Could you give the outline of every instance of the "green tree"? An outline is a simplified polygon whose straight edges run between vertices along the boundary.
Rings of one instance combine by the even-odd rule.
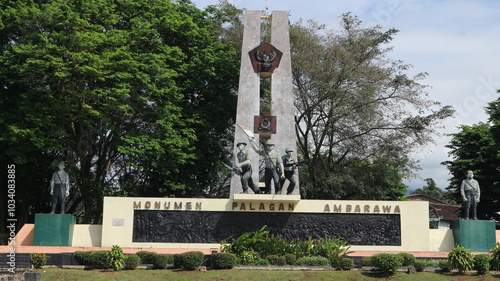
[[[162,196],[173,193],[186,196],[203,195],[216,196],[221,193],[221,181],[214,174],[224,174],[222,162],[226,160],[226,148],[235,111],[235,93],[238,75],[238,63],[234,58],[234,50],[230,43],[221,43],[215,30],[215,17],[224,18],[215,11],[209,14],[196,8],[188,1],[164,1],[58,0],[38,2],[24,0],[20,1],[3,1],[0,5],[0,42],[2,50],[0,74],[0,116],[2,163],[12,163],[16,165],[19,214],[25,217],[48,208],[48,180],[51,174],[50,164],[65,159],[75,187],[68,204],[69,211],[78,216],[80,222],[99,223],[102,212],[102,196],[117,194],[139,196]],[[36,206],[35,199],[43,204]]]
[[[486,111],[489,115],[489,123],[485,123],[481,122],[470,126],[465,125],[461,125],[458,132],[450,135],[452,138],[450,142],[446,147],[450,149],[449,155],[452,157],[452,160],[441,163],[446,166],[451,173],[450,184],[447,189],[454,194],[454,197],[457,202],[462,202],[462,198],[460,194],[460,185],[465,176],[467,170],[474,170],[474,177],[478,180],[481,190],[481,194],[480,203],[478,209],[478,218],[490,219],[494,213],[500,211],[500,203],[498,199],[500,195],[500,188],[498,180],[500,176],[500,170],[498,169],[500,141],[500,135],[498,130],[500,122],[500,99],[489,103]]]
[[[301,21],[291,26],[292,59],[293,75],[298,113],[296,117],[298,141],[300,152],[304,158],[309,160],[301,179],[301,186],[308,198],[324,198],[347,199],[351,191],[351,185],[345,182],[356,182],[360,185],[370,186],[375,182],[376,186],[388,190],[398,190],[393,197],[386,197],[387,193],[382,190],[378,194],[382,197],[373,197],[369,188],[357,190],[356,196],[360,199],[398,199],[403,178],[409,175],[416,164],[406,157],[413,150],[430,142],[440,121],[452,115],[453,111],[449,106],[442,107],[436,102],[426,99],[425,86],[419,83],[427,74],[422,73],[410,78],[405,72],[412,66],[387,58],[391,48],[387,46],[398,31],[393,28],[383,32],[380,27],[364,28],[358,18],[348,13],[342,15],[339,30],[328,30],[317,22],[310,21],[304,26]],[[371,163],[377,177],[363,177],[356,168],[359,161]]]
[[[427,178],[423,180],[428,184],[409,193],[412,194],[425,195],[430,197],[434,199],[450,203],[451,204],[455,204],[454,202],[454,198],[453,194],[446,191],[438,187],[437,186],[435,182],[432,178]]]

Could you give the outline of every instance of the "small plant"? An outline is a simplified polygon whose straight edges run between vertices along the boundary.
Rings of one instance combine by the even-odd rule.
[[[495,247],[493,248],[489,251],[491,255],[490,265],[490,269],[493,270],[497,271],[500,270],[500,243],[497,242]]]
[[[402,252],[404,253],[399,253],[398,256],[400,256],[402,260],[402,266],[407,267],[413,266],[416,260],[414,255],[407,253]]]
[[[211,264],[214,269],[230,269],[234,267],[236,261],[236,257],[234,254],[228,253],[213,253],[211,257]]]
[[[463,247],[457,245],[448,255],[448,259],[450,268],[453,269],[458,269],[459,273],[463,273],[466,271],[472,270],[474,266],[473,254],[467,248]]]
[[[253,262],[259,259],[260,259],[260,257],[259,253],[252,251],[245,251],[236,256],[239,256],[241,264],[244,265],[249,265]]]
[[[141,259],[141,262],[144,264],[153,264],[154,256],[158,253],[147,251],[140,251],[136,253]]]
[[[313,256],[311,257],[303,257],[298,259],[296,263],[296,265],[301,266],[328,266],[330,265],[330,261],[326,258],[321,256]]]
[[[125,268],[128,269],[132,270],[137,268],[140,263],[141,265],[141,258],[136,254],[129,254],[131,255],[126,255],[124,259]]]
[[[364,266],[372,266],[371,260],[371,256],[363,256],[361,259],[361,265]]]
[[[284,256],[285,260],[285,264],[288,265],[295,265],[297,260],[297,259],[296,255],[292,254],[287,254]]]
[[[371,261],[372,265],[378,268],[382,273],[387,274],[392,274],[396,272],[398,268],[402,266],[402,262],[401,257],[396,254],[381,253],[373,256],[372,255]]]
[[[180,254],[175,254],[174,257],[174,268],[179,268],[185,270],[194,270],[196,269],[202,264],[204,255],[202,252],[198,251],[189,251],[191,252],[187,252]]]
[[[123,268],[124,260],[124,254],[122,248],[117,245],[113,245],[111,250],[108,252],[107,257],[109,263],[113,269],[113,270],[117,271],[122,269]]]
[[[480,274],[482,275],[486,273],[490,270],[490,256],[487,254],[478,254],[473,257],[474,263],[474,270],[476,270],[478,274]]]
[[[439,260],[439,266],[441,269],[441,271],[446,272],[450,272],[449,263],[449,261],[447,260]]]
[[[44,265],[45,267],[47,260],[47,255],[44,253],[34,253],[30,254],[30,261],[33,265],[34,268],[39,269],[43,268]]]
[[[350,269],[354,268],[354,260],[350,258],[342,258],[338,263],[338,264],[337,268],[341,270],[352,270]]]
[[[427,261],[423,260],[415,260],[414,265],[416,271],[419,272],[423,272],[425,269],[427,265]]]
[[[163,269],[167,268],[167,265],[172,264],[173,264],[174,260],[173,255],[169,254],[156,254],[152,256],[152,260],[153,268],[156,269]]]

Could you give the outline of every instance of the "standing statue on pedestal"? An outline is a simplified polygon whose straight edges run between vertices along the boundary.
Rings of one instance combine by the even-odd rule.
[[[68,173],[64,170],[65,166],[64,162],[60,162],[58,166],[59,170],[53,173],[50,183],[50,191],[52,208],[50,214],[54,214],[58,205],[60,205],[60,213],[63,214],[65,213],[64,207],[64,203],[65,199],[69,194],[69,177]]]
[[[468,170],[466,174],[466,179],[462,181],[460,192],[463,199],[464,209],[464,219],[470,219],[477,220],[477,205],[480,201],[480,189],[479,184],[477,180],[473,179],[473,171]]]
[[[290,148],[286,148],[286,154],[282,156],[282,158],[284,169],[284,176],[285,177],[281,178],[280,185],[283,187],[285,180],[289,179],[289,184],[287,190],[287,195],[288,195],[292,194],[295,188],[296,184],[296,179],[295,174],[297,166],[297,162],[296,158],[292,156],[293,150]]]
[[[246,148],[247,144],[245,142],[241,142],[237,144],[239,151],[235,156],[235,160],[234,161],[235,165],[238,169],[238,173],[241,177],[241,182],[243,191],[242,194],[248,194],[248,189],[249,185],[252,190],[253,190],[255,194],[260,194],[260,190],[258,186],[254,184],[252,177],[252,160],[251,156]]]
[[[280,179],[284,177],[284,169],[282,160],[281,156],[278,151],[274,150],[275,144],[273,140],[268,140],[265,145],[265,149],[260,149],[255,142],[253,137],[249,139],[253,149],[258,153],[264,157],[265,161],[265,188],[264,193],[270,194],[271,190],[271,180],[273,180],[276,195],[281,195],[281,190]]]

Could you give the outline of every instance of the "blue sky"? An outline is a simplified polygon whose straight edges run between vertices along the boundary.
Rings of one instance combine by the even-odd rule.
[[[342,13],[351,12],[358,17],[368,26],[380,25],[385,29],[396,28],[399,32],[390,45],[395,49],[388,56],[414,66],[407,74],[411,75],[425,71],[430,75],[421,83],[431,86],[427,91],[431,100],[439,101],[443,105],[452,105],[457,112],[455,117],[444,122],[443,127],[438,130],[442,136],[435,137],[435,143],[427,146],[410,156],[414,159],[419,160],[422,170],[416,171],[418,178],[404,181],[411,188],[423,187],[425,178],[433,178],[441,189],[447,186],[450,175],[441,162],[448,160],[448,150],[444,147],[451,140],[446,134],[455,133],[460,124],[470,125],[480,122],[487,122],[487,116],[484,111],[485,105],[499,97],[495,90],[500,88],[500,1],[496,0],[368,0],[337,0],[333,1],[323,0],[229,0],[236,8],[250,10],[264,10],[268,8],[269,14],[273,11],[288,11],[292,22],[312,19],[334,30],[338,27],[339,17]],[[215,5],[219,0],[192,0],[197,7],[203,9],[208,5]]]

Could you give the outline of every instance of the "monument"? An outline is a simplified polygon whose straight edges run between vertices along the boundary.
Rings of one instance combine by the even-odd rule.
[[[266,184],[260,184],[258,190],[270,194],[280,195],[284,194],[299,195],[299,184],[298,175],[294,178],[295,188],[288,190],[289,181],[283,181],[285,175],[283,169],[280,165],[281,159],[275,164],[276,160],[271,160],[266,153],[267,148],[273,146],[273,154],[284,155],[286,149],[296,151],[295,112],[291,67],[288,12],[284,11],[274,11],[271,16],[266,15],[262,16],[260,11],[246,11],[244,34],[243,38],[238,96],[236,123],[235,129],[234,152],[238,153],[237,144],[243,142],[250,142],[255,151],[249,151],[255,161],[251,162],[253,183],[260,182],[259,171],[266,170],[265,180]],[[271,115],[263,115],[260,108],[260,94],[261,82],[262,78],[270,78],[271,103],[269,106]],[[231,180],[230,198],[234,198],[234,194],[248,193],[248,189],[242,185],[239,174],[235,173]],[[270,21],[271,29],[271,42],[261,42],[261,25],[262,21]],[[256,161],[259,157],[259,151],[262,161]],[[287,186],[279,186],[283,183]]]

